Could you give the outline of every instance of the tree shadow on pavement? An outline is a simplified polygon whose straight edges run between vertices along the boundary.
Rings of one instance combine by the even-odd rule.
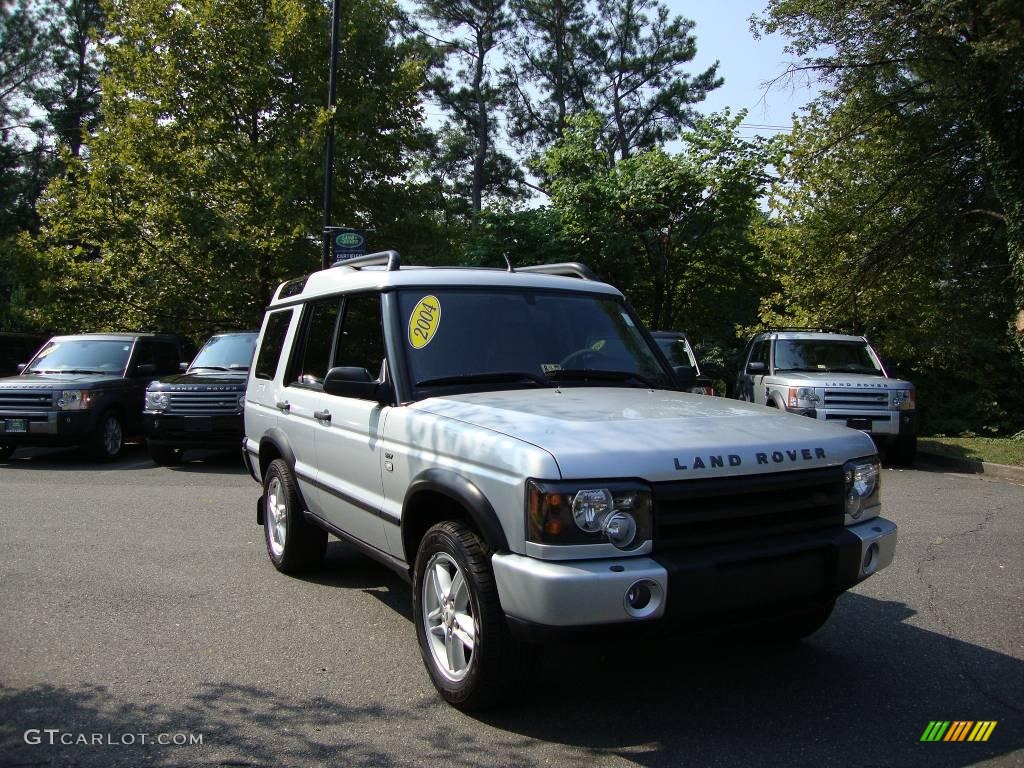
[[[499,728],[529,737],[617,755],[643,766],[707,765],[894,766],[967,766],[1024,748],[1024,661],[905,623],[913,614],[905,605],[850,593],[842,597],[829,624],[809,640],[791,647],[764,648],[750,643],[741,631],[734,637],[711,636],[694,640],[662,638],[644,646],[549,646],[541,695],[532,697],[527,705],[483,716],[482,720]],[[920,737],[931,720],[998,720],[988,743],[921,743]]]

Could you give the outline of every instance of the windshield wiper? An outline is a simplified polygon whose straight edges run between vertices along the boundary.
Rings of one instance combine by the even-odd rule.
[[[197,366],[192,366],[191,370],[200,370],[198,369],[227,371],[231,369],[224,366],[212,365],[199,365]]]
[[[559,369],[548,372],[548,378],[555,381],[588,379],[601,381],[622,382],[632,381],[652,389],[656,388],[653,382],[640,374],[624,371],[592,369]]]
[[[829,369],[813,367],[791,367],[781,368],[777,367],[775,372],[804,372],[823,373],[828,372]]]
[[[416,381],[416,386],[435,386],[470,383],[497,383],[530,382],[539,386],[546,387],[550,386],[549,382],[540,376],[529,372],[522,372],[509,371],[503,372],[471,373],[440,377]]]
[[[106,372],[90,369],[72,369],[50,370],[49,369],[42,371],[33,371],[33,373],[60,374],[101,374]]]

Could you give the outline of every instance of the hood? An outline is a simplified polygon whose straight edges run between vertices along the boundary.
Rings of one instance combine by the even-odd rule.
[[[793,382],[800,382],[812,387],[893,390],[898,389],[912,389],[913,385],[905,380],[890,378],[880,375],[837,372],[806,372],[782,371],[775,374],[772,378],[780,378]]]
[[[218,371],[216,372],[190,373],[178,374],[162,378],[150,384],[148,389],[155,390],[166,390],[187,389],[191,391],[244,391],[249,371],[227,372]]]
[[[123,379],[119,372],[115,374],[34,374],[22,375],[0,378],[0,388],[7,389],[18,389],[49,390],[65,388],[71,385],[83,387],[114,381],[122,381]]]
[[[553,456],[564,478],[611,478],[640,477],[652,482],[729,475],[739,475],[839,465],[848,460],[877,453],[871,439],[861,432],[764,407],[722,398],[658,390],[580,387],[574,388],[475,393],[427,399],[409,407],[482,427],[540,447]]]

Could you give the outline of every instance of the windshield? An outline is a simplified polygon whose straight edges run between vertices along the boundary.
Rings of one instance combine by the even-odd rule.
[[[781,340],[776,341],[775,356],[775,367],[777,371],[842,372],[873,374],[881,375],[882,371],[869,346],[863,341],[813,340]]]
[[[63,372],[100,373],[121,373],[126,367],[132,347],[132,341],[117,340],[74,339],[75,340],[49,341],[26,368],[25,373]]]
[[[515,291],[492,289],[422,289],[400,293],[401,321],[413,385],[417,387],[458,387],[473,389],[501,389],[546,386],[647,386],[671,388],[670,380],[624,305],[613,297],[529,290]]]
[[[215,336],[208,340],[199,352],[189,368],[190,372],[199,369],[248,371],[254,354],[257,337],[256,333],[225,335]]]
[[[696,369],[697,367],[695,359],[687,342],[684,338],[674,338],[656,337],[655,340],[658,345],[665,354],[672,366],[679,366],[688,367]]]

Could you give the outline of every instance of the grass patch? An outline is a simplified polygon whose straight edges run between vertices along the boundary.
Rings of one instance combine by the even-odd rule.
[[[949,437],[923,437],[918,440],[921,452],[928,452],[960,458],[1017,466],[1024,466],[1024,440],[1004,438],[968,437],[953,438]]]

